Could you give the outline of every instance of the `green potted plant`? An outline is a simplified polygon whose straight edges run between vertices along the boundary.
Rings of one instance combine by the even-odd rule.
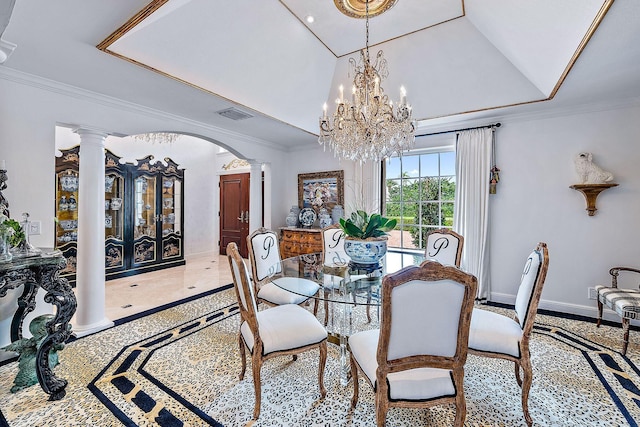
[[[397,223],[397,219],[388,219],[376,213],[369,215],[365,211],[359,210],[352,213],[349,219],[340,219],[340,226],[345,234],[345,251],[351,258],[353,263],[365,265],[377,264],[387,251],[387,244],[388,232],[394,229]]]

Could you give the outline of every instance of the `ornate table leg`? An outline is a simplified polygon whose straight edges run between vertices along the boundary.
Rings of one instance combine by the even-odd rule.
[[[50,395],[49,400],[58,400],[64,398],[66,391],[67,381],[55,376],[49,365],[48,358],[51,348],[61,349],[71,333],[71,326],[69,322],[76,310],[77,302],[72,289],[67,280],[59,278],[58,273],[66,264],[66,260],[62,259],[59,265],[53,265],[43,266],[39,272],[40,286],[47,291],[44,298],[45,302],[53,304],[57,307],[55,317],[46,325],[48,333],[47,337],[43,340],[36,354],[36,371],[38,380],[44,391]]]
[[[4,273],[0,279],[0,298],[5,297],[8,291],[24,285],[24,289],[22,295],[17,299],[18,307],[13,316],[10,329],[10,337],[12,342],[16,341],[22,338],[22,330],[24,321],[26,316],[35,309],[35,299],[37,292],[37,286],[34,273],[30,268],[22,268]]]

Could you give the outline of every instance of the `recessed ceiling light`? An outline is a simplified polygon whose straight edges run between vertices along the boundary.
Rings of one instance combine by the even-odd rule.
[[[313,16],[309,15],[308,15],[305,17],[305,21],[310,24],[314,22],[314,20],[315,20]]]

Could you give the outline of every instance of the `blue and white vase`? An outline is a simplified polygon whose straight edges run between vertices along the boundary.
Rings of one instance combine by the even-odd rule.
[[[381,258],[386,254],[387,248],[387,237],[371,238],[363,240],[350,237],[345,238],[344,250],[351,259],[353,263],[360,265],[373,265],[378,264]]]
[[[342,206],[340,205],[335,205],[332,209],[332,210],[331,214],[333,223],[335,224],[339,223],[339,220],[344,217],[344,210]]]

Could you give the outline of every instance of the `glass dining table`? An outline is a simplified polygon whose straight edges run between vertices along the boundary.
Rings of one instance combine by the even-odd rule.
[[[407,266],[418,265],[425,260],[424,252],[408,252],[388,251],[378,264],[369,268],[353,265],[343,253],[316,253],[306,254],[284,259],[278,265],[274,265],[271,269],[274,273],[274,284],[292,293],[304,295],[295,281],[278,281],[276,277],[298,277],[312,280],[320,284],[320,291],[311,298],[318,299],[317,303],[324,305],[326,327],[329,334],[329,341],[340,347],[340,383],[346,387],[349,377],[350,365],[348,356],[347,339],[352,333],[362,330],[375,328],[379,326],[381,300],[381,283],[384,275],[395,272]]]

